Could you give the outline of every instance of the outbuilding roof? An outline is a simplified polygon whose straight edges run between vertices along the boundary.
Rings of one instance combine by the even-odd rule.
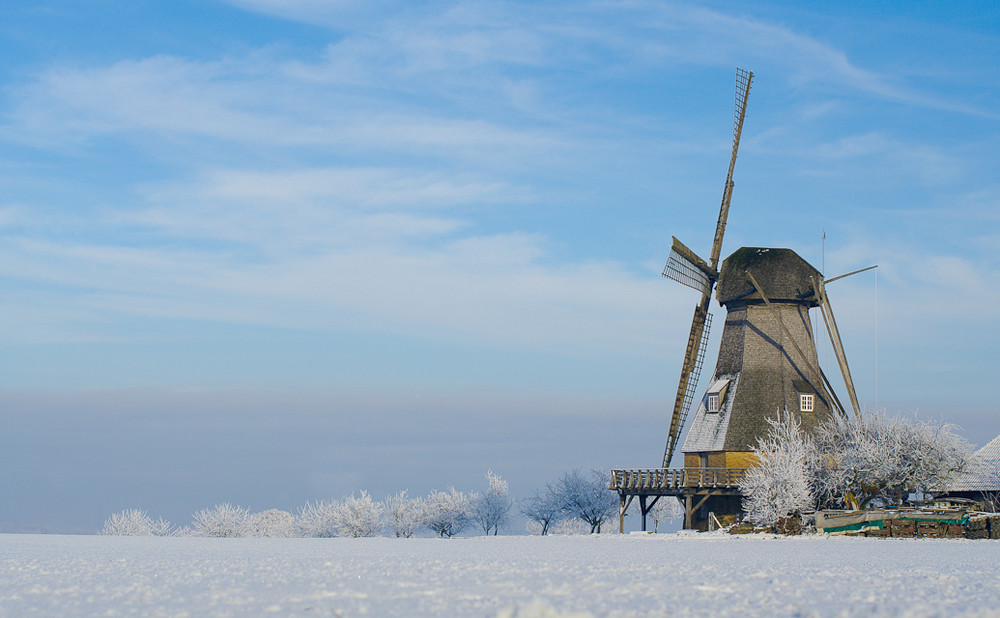
[[[948,487],[948,492],[973,491],[1000,491],[1000,436],[997,437],[977,451],[971,458],[971,470],[955,479]]]

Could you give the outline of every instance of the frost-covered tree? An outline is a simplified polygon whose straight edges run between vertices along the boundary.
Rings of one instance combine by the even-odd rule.
[[[520,501],[519,505],[521,513],[538,525],[539,534],[547,535],[553,523],[557,522],[565,516],[562,504],[551,486],[547,486],[543,492],[536,491],[534,495]]]
[[[333,524],[339,536],[350,537],[373,537],[379,535],[383,526],[382,521],[383,505],[373,500],[367,491],[362,490],[359,496],[351,496],[340,501],[334,511],[334,519]]]
[[[425,503],[425,525],[440,536],[449,538],[459,533],[467,527],[471,520],[471,504],[468,496],[463,493],[451,488],[448,492],[432,491]]]
[[[685,513],[684,507],[677,499],[667,496],[661,496],[656,501],[653,506],[648,512],[653,522],[653,533],[658,532],[658,526],[660,522],[676,520],[684,517]]]
[[[814,501],[813,488],[810,483],[809,461],[812,448],[811,441],[802,431],[797,418],[786,411],[778,414],[778,419],[768,419],[769,427],[767,434],[760,438],[752,450],[758,463],[747,470],[738,486],[743,496],[742,505],[748,519],[757,525],[772,525],[782,518],[808,508]]]
[[[420,498],[408,498],[406,490],[386,498],[384,508],[388,525],[396,537],[410,538],[423,523],[425,519],[425,502]]]
[[[218,537],[238,537],[247,536],[249,531],[248,524],[250,514],[247,509],[227,503],[223,503],[208,509],[201,510],[193,515],[192,532],[193,536]]]
[[[281,538],[292,537],[296,535],[295,522],[293,516],[286,511],[275,509],[270,509],[262,512],[251,514],[248,518],[246,526],[246,535],[254,537],[268,537]]]
[[[813,475],[820,503],[842,503],[851,508],[863,508],[903,503],[911,494],[923,494],[942,487],[968,467],[971,454],[971,446],[956,433],[957,427],[951,424],[873,413],[849,420],[834,419],[822,425],[816,433]]]
[[[564,512],[571,516],[577,517],[589,524],[591,533],[600,532],[601,525],[618,512],[619,505],[615,494],[608,489],[608,480],[605,473],[599,470],[592,470],[590,475],[586,476],[579,470],[574,470],[563,475],[554,487],[554,492]]]
[[[485,534],[489,535],[491,531],[495,537],[499,529],[507,526],[510,511],[513,505],[513,501],[510,497],[508,483],[490,470],[486,475],[488,487],[484,493],[476,495],[471,505],[472,517],[477,524],[483,529]]]
[[[318,501],[316,502],[308,502],[300,508],[295,520],[295,527],[299,536],[307,537],[326,538],[338,536],[337,519],[337,512],[339,505],[336,501]]]
[[[146,511],[138,509],[125,509],[119,513],[113,514],[108,518],[99,534],[105,535],[128,536],[167,536],[171,534],[174,526],[162,518],[153,521]]]

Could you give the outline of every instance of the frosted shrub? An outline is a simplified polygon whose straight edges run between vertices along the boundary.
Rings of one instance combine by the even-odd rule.
[[[125,509],[119,513],[111,515],[106,521],[100,533],[104,535],[127,536],[162,536],[169,535],[173,526],[161,518],[154,522],[148,515],[146,511],[138,509]]]
[[[395,536],[409,538],[423,523],[425,519],[425,505],[423,500],[419,498],[408,498],[406,490],[386,498],[384,508],[388,525]]]
[[[356,497],[354,495],[341,501],[334,510],[334,517],[333,524],[339,536],[352,537],[374,537],[380,534],[382,527],[382,518],[383,505],[374,501],[366,491],[361,491],[360,496]]]
[[[250,514],[247,509],[227,503],[223,503],[208,509],[201,510],[193,515],[192,536],[215,537],[236,537],[247,536],[249,531],[248,525]]]
[[[300,536],[324,538],[334,537],[338,535],[336,523],[338,505],[336,501],[320,501],[313,503],[307,503],[300,509],[295,521],[296,530]]]
[[[472,518],[484,531],[488,535],[492,531],[495,537],[500,528],[506,526],[509,519],[509,513],[513,505],[513,501],[510,497],[508,483],[490,470],[487,474],[488,489],[482,495],[476,495],[472,502]]]
[[[296,531],[294,519],[290,513],[275,508],[258,513],[254,513],[248,517],[246,528],[246,535],[254,537],[271,537],[282,538],[295,536]]]
[[[470,521],[470,501],[467,495],[452,488],[447,492],[434,490],[427,499],[425,505],[425,525],[440,536],[449,538],[459,533],[467,527]]]
[[[751,449],[759,463],[748,469],[738,485],[743,497],[743,509],[749,520],[758,525],[772,525],[780,519],[808,508],[813,502],[813,492],[809,480],[808,460],[812,446],[808,437],[803,433],[796,417],[786,411],[775,420],[768,419],[769,426],[768,433]]]

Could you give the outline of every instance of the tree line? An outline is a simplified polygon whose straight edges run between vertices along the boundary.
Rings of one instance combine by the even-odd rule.
[[[509,527],[515,506],[529,521],[529,530],[544,535],[559,529],[595,533],[618,512],[617,495],[608,490],[607,472],[572,470],[527,498],[517,501],[511,498],[507,481],[490,470],[486,475],[487,486],[484,491],[467,493],[451,488],[446,491],[434,491],[423,497],[409,495],[407,491],[401,491],[381,501],[374,500],[367,491],[338,500],[324,500],[306,503],[295,513],[274,509],[256,512],[227,503],[196,511],[189,526],[178,527],[160,518],[155,520],[142,509],[126,509],[109,517],[100,533],[108,535],[232,537],[370,537],[384,535],[409,538],[424,529],[446,539],[475,528],[487,535],[496,535]],[[660,510],[661,518],[672,518],[677,514],[668,510]]]

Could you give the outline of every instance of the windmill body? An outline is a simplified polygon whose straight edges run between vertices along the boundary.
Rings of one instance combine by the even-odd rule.
[[[799,417],[804,430],[810,431],[833,414],[835,407],[820,371],[809,310],[819,305],[812,285],[819,273],[792,250],[743,247],[723,261],[716,293],[717,299],[727,310],[716,369],[692,419],[682,449],[686,467],[744,468],[751,464],[751,449],[768,431],[768,420],[785,411]],[[721,505],[707,505],[715,513],[729,511]]]

